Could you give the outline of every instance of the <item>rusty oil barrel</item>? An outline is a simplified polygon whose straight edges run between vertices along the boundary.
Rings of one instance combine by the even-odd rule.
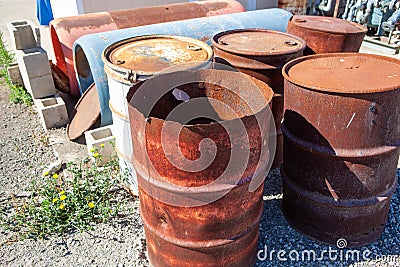
[[[307,55],[323,53],[348,52],[358,52],[360,48],[365,35],[367,31],[367,28],[357,23],[337,18],[317,16],[295,15],[288,21],[287,33],[303,38],[307,42],[307,47],[304,51],[304,55]]]
[[[104,64],[104,69],[107,75],[110,95],[109,107],[112,112],[113,125],[112,123],[113,134],[115,138],[115,151],[119,158],[121,172],[129,174],[128,183],[130,191],[137,196],[137,187],[136,174],[132,164],[132,147],[128,111],[127,95],[132,85],[142,80],[145,80],[160,72],[174,71],[178,66],[183,69],[193,69],[210,68],[212,64],[213,52],[210,46],[203,42],[193,38],[167,35],[148,35],[144,36],[130,38],[117,42],[104,49],[102,56]]]
[[[283,178],[283,213],[292,226],[308,236],[328,244],[335,244],[340,237],[346,239],[349,247],[363,246],[379,238],[384,230],[388,215],[391,197],[397,187],[396,168],[399,155],[400,135],[400,60],[381,56],[353,53],[333,53],[308,56],[296,59],[286,64],[283,69],[285,81],[284,121],[282,127],[284,138],[284,160],[281,170]]]
[[[149,259],[152,266],[251,266],[255,265],[259,225],[263,207],[262,199],[264,179],[269,161],[268,153],[264,153],[269,141],[269,127],[273,125],[272,116],[269,105],[273,95],[272,89],[262,82],[239,72],[203,69],[203,70],[170,73],[151,78],[132,87],[128,95],[130,97],[129,114],[133,147],[133,161],[137,174],[139,186],[140,210],[145,229]],[[181,104],[185,105],[200,117],[184,123],[185,119],[180,117],[188,113],[179,111],[180,120],[167,117]],[[188,163],[198,167],[211,152],[215,151],[213,159],[205,168],[201,168],[197,171],[187,170]],[[177,88],[191,99],[187,102],[178,101],[173,93]],[[220,119],[216,120],[204,118],[204,111],[210,111]],[[206,100],[197,105],[196,100]],[[241,153],[245,153],[250,157],[242,157]],[[240,131],[238,125],[245,126]],[[153,108],[147,109],[150,104]]]
[[[241,72],[245,73],[265,82],[272,88],[275,93],[272,102],[272,111],[274,116],[277,139],[277,145],[274,159],[273,168],[277,167],[283,160],[283,139],[280,125],[283,118],[283,77],[281,71],[283,66],[292,59],[302,56],[306,45],[305,41],[298,37],[277,31],[257,29],[244,29],[242,30],[232,30],[219,33],[214,36],[212,40],[216,62],[224,63],[228,63]]]

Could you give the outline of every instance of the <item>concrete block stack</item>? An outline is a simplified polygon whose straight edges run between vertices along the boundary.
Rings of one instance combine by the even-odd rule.
[[[32,22],[28,21],[15,21],[7,24],[15,54],[23,84],[34,100],[35,105],[40,117],[43,128],[47,130],[52,128],[64,126],[68,123],[68,115],[65,103],[61,97],[57,94],[47,53],[40,45],[40,33],[39,29],[34,27]],[[15,73],[18,71],[14,69],[13,72]]]

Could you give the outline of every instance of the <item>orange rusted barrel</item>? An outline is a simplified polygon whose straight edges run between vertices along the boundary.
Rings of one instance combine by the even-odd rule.
[[[137,173],[139,187],[140,211],[146,234],[148,254],[152,266],[238,266],[251,266],[255,265],[259,225],[263,207],[263,186],[269,162],[270,126],[275,131],[269,104],[273,95],[272,89],[262,82],[250,76],[237,72],[218,70],[197,70],[195,71],[175,72],[154,77],[132,87],[128,95],[132,97],[128,106],[133,148],[133,163]]]
[[[75,41],[80,37],[89,34],[128,28],[145,25],[202,17],[220,15],[241,12],[245,10],[239,2],[232,0],[209,0],[205,1],[201,1],[150,7],[125,10],[95,13],[56,19],[51,22],[49,28],[57,67],[63,71],[69,78],[71,89],[70,94],[76,97],[80,95],[74,69],[72,48]]]
[[[378,239],[384,230],[388,215],[391,198],[398,185],[396,177],[396,167],[400,150],[400,60],[376,55],[355,53],[328,53],[308,56],[292,60],[283,67],[285,82],[284,120],[282,127],[284,138],[284,161],[282,166],[283,188],[283,213],[291,225],[305,234],[322,242],[339,246],[338,240],[350,247],[366,245]]]
[[[218,33],[212,39],[216,62],[220,61],[231,65],[240,71],[267,83],[274,90],[274,96],[272,100],[272,110],[275,122],[277,143],[273,165],[273,169],[283,162],[283,138],[280,126],[283,118],[283,102],[284,98],[283,93],[283,77],[281,71],[284,64],[295,58],[302,56],[306,45],[305,41],[298,37],[283,32],[260,29],[237,29]]]
[[[296,15],[292,17],[288,23],[287,32],[302,38],[306,41],[307,47],[304,51],[304,55],[318,54],[323,53],[348,52],[358,52],[360,48],[365,35],[367,31],[367,28],[357,23],[337,18],[317,16]]]

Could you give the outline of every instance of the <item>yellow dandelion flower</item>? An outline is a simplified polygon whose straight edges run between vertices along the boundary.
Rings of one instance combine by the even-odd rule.
[[[65,193],[65,191],[63,190],[59,192],[60,195],[64,195]]]
[[[95,204],[93,202],[89,202],[88,205],[90,208],[94,208]]]
[[[91,153],[95,152],[95,148],[92,147],[90,150]]]
[[[55,179],[56,179],[60,176],[59,175],[55,173],[55,175],[54,173],[52,177]]]
[[[105,144],[101,143],[100,146],[102,148],[106,147],[105,146]]]
[[[60,198],[61,201],[65,200],[67,197],[65,195],[61,195]]]
[[[54,203],[58,201],[58,198],[55,198],[51,201]]]
[[[60,208],[61,210],[65,208],[65,206],[66,205],[62,204],[59,206],[59,210]]]
[[[98,154],[97,152],[93,154],[93,157],[97,158],[98,156],[99,158],[99,152]]]
[[[44,172],[42,176],[44,177],[49,175],[49,172],[47,171],[45,172]]]

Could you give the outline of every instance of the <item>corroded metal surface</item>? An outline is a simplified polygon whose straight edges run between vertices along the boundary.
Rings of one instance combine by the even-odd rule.
[[[232,0],[210,0],[199,2],[174,4],[143,8],[86,14],[77,16],[55,19],[50,24],[50,33],[57,66],[69,77],[70,81],[72,95],[77,96],[79,95],[78,85],[76,80],[73,59],[72,48],[75,41],[80,37],[89,34],[115,30],[139,26],[186,19],[226,14],[246,11],[239,2]]]
[[[400,60],[372,55],[353,53],[333,53],[316,55],[296,59],[288,63],[283,69],[285,81],[284,120],[282,127],[284,138],[284,159],[282,170],[284,185],[283,211],[290,224],[307,235],[320,241],[334,245],[339,238],[345,238],[349,246],[361,246],[376,240],[383,232],[389,209],[390,199],[397,185],[395,175],[400,149],[400,74]]]
[[[107,75],[111,78],[122,83],[130,85],[136,82],[150,77],[160,72],[168,72],[169,68],[175,71],[179,68],[184,69],[197,69],[210,66],[213,55],[213,51],[210,46],[203,42],[192,38],[178,36],[162,35],[149,35],[146,36],[130,38],[113,44],[107,47],[103,52],[102,57]]]
[[[323,53],[346,52],[358,52],[361,46],[364,37],[367,31],[367,28],[359,24],[345,20],[337,18],[317,16],[296,15],[292,17],[288,24],[287,31],[289,33],[302,38],[306,41],[307,47],[304,51],[304,55],[307,55]]]
[[[236,72],[209,70],[187,71],[187,78],[202,82],[189,83],[179,87],[192,99],[203,98],[218,100],[226,104],[236,112],[235,116],[230,115],[224,108],[220,109],[216,106],[209,106],[220,118],[219,122],[201,118],[193,120],[186,124],[171,120],[166,120],[168,114],[181,103],[174,98],[170,91],[159,100],[147,117],[143,108],[151,97],[165,87],[171,91],[170,82],[182,79],[181,73],[176,72],[152,78],[133,86],[128,95],[131,99],[129,107],[129,113],[134,153],[134,164],[138,177],[141,215],[145,226],[149,259],[153,266],[253,266],[256,259],[257,241],[260,217],[262,213],[263,182],[256,186],[255,191],[249,192],[249,186],[254,180],[266,175],[265,163],[269,158],[260,152],[267,145],[269,136],[270,115],[268,108],[273,92],[267,85],[249,76]],[[206,139],[211,140],[216,147],[216,154],[211,163],[204,169],[194,172],[171,164],[171,159],[181,162],[186,158],[193,164],[197,164],[196,160],[202,157],[199,147],[203,146],[202,153],[208,154],[214,145],[206,142],[200,145]],[[177,199],[186,196],[188,202],[200,200],[203,195],[213,194],[219,191],[226,193],[220,198],[197,206],[172,204]],[[235,147],[242,151],[246,145],[245,138],[249,139],[249,157],[247,165],[243,157],[236,158],[232,154]],[[228,167],[228,161],[234,161],[225,182],[217,181]],[[253,101],[245,102],[235,94],[236,90],[246,93]],[[184,158],[166,153],[176,146],[182,153]],[[236,127],[237,123],[245,125],[245,136],[241,135]],[[137,92],[150,82],[157,85],[144,92]],[[175,129],[179,129],[179,143],[174,139]],[[217,80],[226,86],[216,85]],[[226,129],[232,129],[229,135]],[[243,167],[244,172],[239,171]]]
[[[182,64],[210,61],[213,55],[211,48],[207,44],[192,38],[156,35],[129,39],[115,44],[107,48],[104,55],[110,63],[118,67],[137,71],[135,72],[151,75],[159,72],[165,69]]]
[[[216,57],[220,57],[215,61],[223,63],[226,62],[242,72],[252,76],[267,83],[274,90],[275,95],[272,101],[272,109],[274,116],[277,138],[277,146],[275,154],[273,167],[277,167],[283,161],[283,142],[282,133],[280,129],[280,124],[283,118],[283,78],[281,72],[283,65],[293,59],[302,56],[306,45],[305,41],[298,37],[285,33],[274,31],[255,29],[247,29],[243,30],[235,30],[218,33],[213,38],[213,47]]]
[[[232,65],[236,67],[251,69],[281,69],[285,63],[302,55],[302,52],[306,45],[302,39],[292,35],[276,31],[257,29],[242,29],[240,30],[232,30],[219,33],[214,36],[212,40],[216,55],[226,60]]]
[[[66,134],[70,140],[74,140],[78,138],[83,135],[85,131],[89,130],[99,119],[100,115],[100,106],[98,100],[98,95],[95,84],[92,84],[86,92],[84,93],[75,106],[71,115],[70,114],[71,119],[66,129]]]

